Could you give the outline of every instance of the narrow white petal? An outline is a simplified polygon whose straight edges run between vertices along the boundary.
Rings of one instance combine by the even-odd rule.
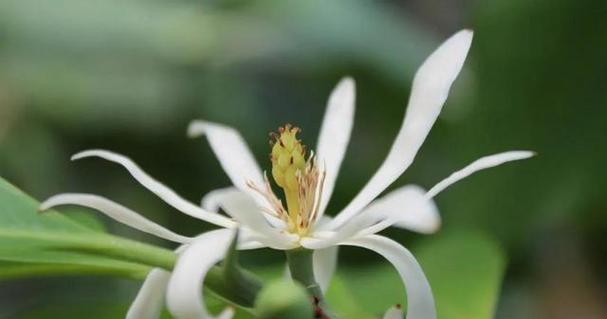
[[[262,172],[248,146],[240,134],[233,128],[220,124],[200,120],[196,120],[191,122],[188,128],[188,136],[193,137],[206,136],[212,149],[224,170],[235,186],[245,192],[251,191],[246,183],[250,181],[262,186],[264,182]]]
[[[231,190],[226,190],[216,196],[216,201],[227,214],[231,216],[237,221],[251,231],[260,235],[254,239],[268,246],[273,247],[283,247],[278,249],[284,249],[293,248],[293,243],[295,239],[282,233],[279,229],[272,227],[264,217],[262,212],[257,206],[255,202],[252,198],[238,190],[235,189]]]
[[[232,307],[228,307],[222,311],[217,317],[217,319],[231,319],[235,314],[235,312],[233,308]]]
[[[532,157],[536,153],[529,151],[510,151],[508,152],[500,153],[483,157],[476,160],[464,168],[453,173],[430,189],[427,194],[430,199],[451,185],[473,174],[478,171],[497,166],[511,161],[520,160]]]
[[[311,249],[320,249],[330,247],[340,242],[352,237],[364,236],[377,233],[391,226],[395,226],[422,233],[433,233],[440,227],[440,216],[437,208],[432,199],[426,197],[426,191],[417,185],[408,185],[397,189],[374,201],[360,213],[349,220],[342,226],[332,231],[315,231],[312,238],[305,238],[301,242],[304,247]],[[323,222],[330,223],[330,219]]]
[[[406,293],[408,300],[407,319],[436,319],[436,313],[434,301],[431,289],[427,280],[420,266],[412,254],[405,248],[398,243],[388,238],[376,235],[367,236],[348,240],[340,245],[355,246],[365,248],[373,251],[379,254],[389,261],[397,270],[406,289]]]
[[[149,220],[137,213],[119,204],[100,196],[89,194],[66,193],[53,196],[40,204],[40,210],[46,210],[59,205],[77,205],[92,208],[108,216],[117,221],[135,229],[142,231],[173,242],[184,243],[190,242],[192,238],[186,237],[175,233],[154,222]]]
[[[243,190],[248,189],[247,185],[247,181],[263,184],[263,175],[252,153],[241,135],[233,128],[220,124],[200,120],[196,120],[191,122],[188,128],[188,137],[192,137],[206,136],[212,149],[224,170],[235,186]]]
[[[153,268],[147,276],[135,299],[127,312],[126,319],[158,319],[164,303],[165,294],[171,273],[159,268]]]
[[[359,214],[361,215],[368,214],[379,215],[386,219],[367,233],[376,233],[392,225],[403,228],[422,233],[433,233],[439,229],[441,221],[438,209],[432,199],[426,197],[426,191],[418,186],[412,185],[408,185],[397,189],[374,201]]]
[[[251,182],[258,186],[264,185],[264,180],[262,172],[245,141],[238,131],[233,128],[220,124],[200,120],[196,120],[191,122],[188,128],[188,137],[196,137],[205,135],[220,164],[234,185],[243,192],[248,194],[254,199],[258,206],[271,210],[271,205],[266,201],[264,197],[249,187],[247,183]],[[276,226],[276,221],[266,216],[264,216],[270,223]]]
[[[214,318],[207,310],[203,303],[203,285],[204,279],[207,273],[213,266],[224,258],[234,232],[226,229],[211,231],[200,236],[182,252],[178,258],[168,285],[166,297],[169,310],[174,317],[178,319],[205,319]],[[226,318],[230,318],[229,313],[223,313],[219,318]]]
[[[234,187],[224,187],[226,188],[215,189],[204,195],[201,201],[201,207],[207,211],[217,213],[221,207],[220,200],[225,199],[227,194],[231,194],[238,190]]]
[[[315,250],[327,248],[336,245],[340,242],[356,236],[359,233],[372,227],[378,222],[385,218],[384,217],[372,214],[362,214],[354,217],[341,227],[333,231],[326,231],[322,230],[314,232],[312,237],[307,237],[300,240],[301,245],[306,248]]]
[[[326,292],[328,288],[333,275],[336,269],[338,256],[338,247],[336,246],[323,249],[315,250],[313,254],[313,269],[316,280],[320,287],[323,292]]]
[[[263,215],[268,222],[275,228],[282,229],[286,228],[286,224],[277,217],[262,211],[263,208],[258,205],[254,200],[251,200],[250,194],[241,191],[234,187],[228,187],[224,188],[213,190],[204,196],[201,202],[201,206],[206,210],[216,213],[228,202],[232,202],[233,201],[238,202],[239,207],[239,211],[256,212],[256,214]],[[237,218],[230,213],[230,211],[225,211],[230,217]]]
[[[102,150],[88,150],[76,154],[72,157],[72,161],[88,157],[99,157],[121,165],[142,185],[155,194],[167,203],[182,212],[191,216],[214,224],[223,227],[231,227],[234,223],[223,216],[208,212],[182,198],[171,189],[154,179],[146,173],[136,164],[130,159],[122,155],[108,151]]]
[[[319,163],[323,166],[326,173],[319,213],[319,217],[323,215],[331,197],[341,164],[345,154],[349,140],[354,120],[355,100],[355,84],[352,78],[346,77],[340,81],[331,94],[329,98],[327,107],[323,122],[320,131],[317,146],[317,158]]]
[[[403,319],[403,312],[400,306],[394,306],[387,310],[388,311],[384,314],[383,319]]]
[[[376,173],[354,199],[336,217],[329,227],[336,228],[355,215],[399,177],[411,164],[438,116],[447,97],[452,83],[455,79],[462,67],[472,41],[472,31],[464,30],[457,33],[447,40],[435,51],[430,55],[418,70],[414,78],[410,97],[404,121],[387,157]]]

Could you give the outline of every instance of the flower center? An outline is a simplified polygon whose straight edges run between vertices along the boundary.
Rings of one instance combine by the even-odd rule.
[[[271,133],[271,148],[272,175],[277,185],[283,190],[287,204],[287,213],[280,217],[287,223],[290,232],[297,233],[301,235],[307,234],[317,215],[322,185],[324,181],[325,174],[319,171],[313,152],[306,158],[306,148],[296,136],[301,130],[288,124],[279,128],[278,133]]]

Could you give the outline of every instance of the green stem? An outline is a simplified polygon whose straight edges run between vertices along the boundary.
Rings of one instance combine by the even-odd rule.
[[[297,249],[289,250],[285,251],[291,276],[294,280],[302,284],[307,290],[309,295],[314,298],[314,306],[317,312],[321,314],[320,318],[336,318],[334,314],[330,310],[325,300],[321,289],[314,276],[313,263],[313,250],[299,248]]]
[[[231,267],[229,272],[226,273],[223,268],[215,266],[207,274],[205,280],[205,286],[227,301],[245,307],[252,307],[258,294],[262,287],[261,281],[253,274],[239,267]],[[110,242],[105,242],[99,247],[86,245],[86,250],[95,250],[96,253],[100,253],[163,268],[168,270],[172,270],[176,262],[177,257],[173,252],[165,249],[129,240],[122,239]],[[133,254],[134,250],[139,253]]]
[[[300,283],[308,290],[309,294],[319,299],[319,300],[323,299],[322,292],[318,284],[315,279],[313,271],[313,250],[310,250],[302,248],[297,248],[299,249],[287,250],[286,253],[287,261],[292,278]]]
[[[0,231],[0,238],[35,239],[40,240],[42,249],[71,251],[113,258],[120,261],[127,261],[131,268],[137,265],[157,267],[172,271],[177,259],[176,254],[171,250],[111,235],[103,234],[88,234],[47,233],[24,231]],[[207,274],[205,281],[205,286],[227,301],[245,307],[252,307],[259,291],[261,290],[261,282],[251,273],[240,268],[225,275],[222,268],[215,266]],[[87,275],[94,271],[101,271],[100,268],[76,268],[72,269]],[[61,269],[47,269],[46,271],[58,274]],[[66,274],[70,269],[64,268]],[[42,268],[39,273],[43,274]],[[140,271],[137,275],[141,276]]]

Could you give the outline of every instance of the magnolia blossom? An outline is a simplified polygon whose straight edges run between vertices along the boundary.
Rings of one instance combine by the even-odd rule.
[[[156,318],[165,298],[170,312],[177,318],[212,318],[202,301],[202,287],[206,272],[223,258],[236,227],[241,228],[238,249],[253,249],[267,247],[280,250],[288,250],[302,247],[313,250],[314,275],[322,289],[326,290],[336,265],[338,246],[354,246],[368,249],[382,256],[394,265],[405,286],[408,299],[407,319],[436,318],[435,306],[430,286],[419,264],[408,250],[395,241],[377,234],[388,227],[394,226],[422,233],[433,233],[440,227],[440,217],[432,198],[452,184],[480,170],[496,166],[506,162],[531,157],[533,153],[526,151],[512,151],[480,158],[437,184],[428,191],[416,185],[403,186],[379,197],[411,164],[439,114],[453,82],[461,69],[471,44],[473,33],[467,29],[455,34],[430,55],[416,73],[403,123],[385,161],[353,200],[332,218],[325,215],[348,143],[354,119],[355,87],[353,79],[347,78],[340,81],[329,98],[315,153],[307,150],[297,138],[298,128],[287,125],[272,136],[271,172],[264,174],[240,134],[233,128],[205,121],[193,121],[188,130],[189,137],[205,136],[233,186],[212,191],[203,198],[201,206],[192,204],[147,174],[127,157],[103,150],[89,150],[74,155],[73,159],[98,157],[120,164],[142,185],[179,211],[215,225],[221,228],[193,238],[177,234],[149,220],[121,205],[99,196],[86,194],[62,194],[52,197],[42,204],[43,210],[57,205],[74,204],[93,208],[131,227],[180,244],[178,260],[172,272],[156,269],[150,272],[128,313],[127,318]],[[387,311],[385,318],[403,318],[398,306]],[[268,174],[284,193],[284,203],[270,184]],[[230,318],[233,312],[228,309],[215,318]]]

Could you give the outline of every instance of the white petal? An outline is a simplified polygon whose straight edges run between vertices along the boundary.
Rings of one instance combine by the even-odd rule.
[[[249,230],[262,236],[254,239],[261,242],[265,245],[278,249],[286,249],[293,248],[295,237],[284,234],[278,229],[271,226],[264,217],[262,212],[256,205],[253,199],[238,190],[235,189],[231,191],[227,190],[217,195],[216,199],[223,210],[241,224],[249,229]]]
[[[231,319],[235,314],[235,312],[233,308],[232,307],[228,307],[222,311],[216,318],[219,319]]]
[[[338,256],[338,247],[336,246],[323,249],[315,250],[313,254],[313,269],[315,278],[324,294],[327,290],[333,275],[336,269]]]
[[[306,248],[315,250],[327,248],[336,245],[340,242],[354,237],[359,233],[370,228],[377,223],[381,221],[383,217],[378,215],[364,214],[356,216],[349,220],[346,224],[334,231],[327,231],[321,230],[313,232],[312,236],[303,238],[300,241],[301,245]]]
[[[103,150],[89,150],[75,154],[71,160],[76,160],[88,157],[99,157],[116,163],[121,165],[142,185],[155,194],[171,206],[184,213],[194,217],[214,224],[223,227],[229,227],[233,226],[233,222],[221,215],[210,213],[195,205],[187,201],[181,197],[172,190],[148,175],[136,164],[128,158],[122,155]]]
[[[301,242],[304,247],[311,249],[320,249],[332,246],[349,238],[374,234],[391,226],[395,226],[423,233],[431,233],[439,229],[440,223],[440,216],[437,208],[432,199],[426,197],[426,192],[420,186],[408,185],[393,191],[381,198],[376,200],[360,213],[352,218],[339,228],[332,231],[317,231],[313,233],[313,238],[304,238]]]
[[[475,161],[464,168],[451,174],[451,175],[440,182],[427,192],[427,196],[431,198],[435,196],[442,191],[451,185],[469,176],[478,171],[489,168],[501,165],[507,162],[529,158],[535,155],[535,153],[530,151],[510,151],[508,152],[500,153],[480,158]]]
[[[201,202],[201,206],[208,211],[216,213],[224,206],[229,206],[229,202],[238,202],[238,211],[250,213],[254,212],[259,215],[263,215],[266,219],[274,228],[283,229],[287,226],[285,223],[277,217],[270,215],[263,211],[255,201],[251,199],[250,194],[241,191],[234,187],[227,187],[225,188],[217,189],[210,192],[204,196]],[[233,216],[230,211],[225,211],[230,217],[237,218],[237,216]]]
[[[345,154],[349,140],[354,120],[355,98],[355,84],[352,78],[346,77],[340,81],[331,94],[319,135],[317,146],[317,157],[318,161],[324,168],[326,174],[321,201],[319,216],[323,215],[331,197],[341,164]]]
[[[131,305],[126,316],[126,319],[154,319],[159,318],[162,307],[164,303],[164,299],[167,286],[170,277],[170,273],[160,268],[153,268],[147,276],[135,299]]]
[[[224,197],[226,193],[234,192],[237,189],[234,187],[227,187],[213,190],[204,195],[201,201],[201,207],[206,210],[210,212],[217,213],[221,207],[219,199]]]
[[[447,40],[435,51],[430,55],[418,70],[414,78],[410,97],[404,121],[387,157],[377,172],[353,200],[336,217],[329,227],[334,228],[340,226],[357,213],[376,197],[400,176],[411,164],[438,116],[447,97],[452,83],[455,79],[462,67],[472,41],[472,31],[464,30],[457,33]]]
[[[374,226],[373,230],[368,230],[367,233],[376,233],[392,225],[403,228],[422,233],[433,233],[439,229],[441,220],[437,207],[431,198],[427,198],[425,190],[418,186],[412,185],[408,185],[397,189],[374,201],[359,214],[375,214],[383,217],[386,221]]]
[[[231,230],[223,229],[211,231],[200,236],[182,252],[178,258],[168,285],[167,294],[167,303],[169,310],[174,317],[178,319],[205,319],[214,318],[207,310],[203,303],[203,284],[206,274],[213,266],[224,258],[233,234]],[[231,318],[230,313],[224,313],[217,318]]]
[[[96,210],[108,216],[117,221],[133,228],[174,242],[183,243],[189,242],[193,239],[175,233],[154,222],[149,220],[137,213],[119,204],[100,196],[88,194],[81,194],[67,193],[53,196],[40,204],[40,210],[46,210],[59,205],[78,205],[88,207]]]
[[[248,193],[250,190],[246,183],[250,181],[258,185],[263,185],[264,181],[262,173],[252,153],[241,135],[233,128],[220,124],[199,120],[191,122],[188,128],[188,137],[206,136],[212,149],[224,170],[235,186],[241,190]]]
[[[436,311],[433,296],[428,282],[420,266],[412,254],[405,248],[396,242],[388,238],[376,235],[371,235],[346,241],[341,245],[355,246],[365,248],[374,251],[382,256],[390,262],[397,270],[405,286],[408,304],[407,319],[436,319]]]
[[[249,187],[246,183],[251,182],[258,186],[262,186],[265,182],[261,170],[256,161],[253,155],[242,136],[233,128],[223,125],[206,121],[198,120],[191,122],[188,128],[188,136],[193,137],[206,136],[212,149],[219,161],[222,167],[234,185],[243,192],[249,194],[256,202],[258,206],[271,210],[271,205],[266,201],[264,197]],[[264,217],[272,224],[276,226],[274,219]]]
[[[403,312],[400,306],[399,305],[389,308],[385,314],[384,313],[383,319],[403,319]]]

